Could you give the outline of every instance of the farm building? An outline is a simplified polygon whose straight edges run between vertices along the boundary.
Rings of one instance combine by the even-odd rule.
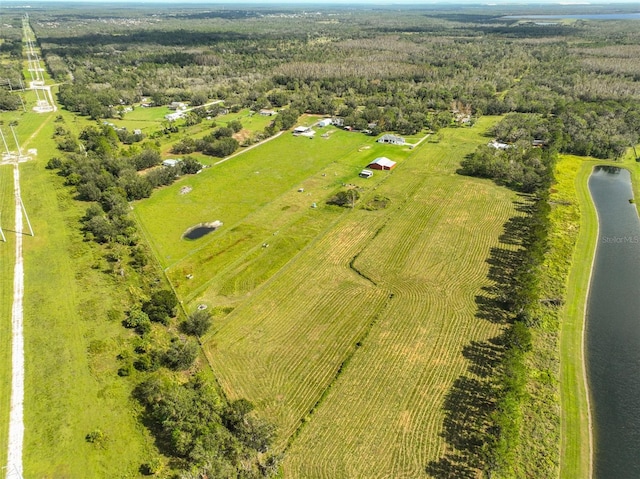
[[[296,136],[301,136],[312,137],[315,135],[315,131],[308,127],[303,126],[299,126],[299,127],[294,128],[293,133]]]
[[[320,120],[317,124],[318,127],[325,127],[331,125],[332,123],[331,119],[327,118]]]
[[[259,112],[260,115],[265,116],[271,116],[276,115],[276,111],[268,109],[261,109]]]
[[[366,167],[379,170],[391,170],[396,167],[396,162],[384,157],[377,158]]]
[[[365,169],[364,169],[359,173],[359,177],[365,178],[369,178],[373,176],[373,172],[369,170]]]
[[[382,136],[376,141],[379,143],[384,143],[400,145],[404,145],[405,143],[405,139],[399,136],[394,135],[390,134],[386,134]]]

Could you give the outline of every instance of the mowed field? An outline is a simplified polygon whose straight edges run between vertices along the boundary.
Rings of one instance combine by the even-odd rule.
[[[475,298],[487,282],[487,258],[512,210],[512,193],[486,182],[450,175],[466,146],[442,145],[428,147],[409,161],[380,189],[390,197],[404,188],[408,190],[406,202],[394,212],[375,239],[365,244],[353,266],[390,293],[391,298],[373,325],[370,332],[290,448],[285,463],[285,477],[326,478],[344,477],[393,478],[426,477],[425,467],[444,453],[444,443],[440,435],[444,419],[443,402],[455,379],[465,372],[468,365],[460,352],[472,341],[482,341],[497,335],[500,326],[475,317]]]
[[[387,156],[401,163],[409,154],[409,148],[377,144],[371,137],[330,128],[319,129],[317,137],[312,140],[286,133],[227,161],[204,170],[198,175],[184,177],[170,187],[154,192],[151,198],[135,203],[135,213],[141,226],[180,297],[186,302],[196,298],[213,305],[232,301],[250,292],[267,279],[344,213],[344,209],[326,206],[326,199],[341,188],[344,183],[357,184],[371,190],[388,176],[386,171],[366,180],[356,176],[373,158]],[[184,240],[181,235],[192,225],[218,220],[224,222],[221,229],[195,241]],[[188,193],[182,195],[183,187],[192,188]],[[328,140],[319,136],[329,131]]]
[[[244,396],[256,404],[258,412],[278,426],[277,449],[288,449],[284,465],[285,477],[426,477],[425,467],[444,452],[445,444],[439,435],[444,421],[443,399],[457,377],[468,372],[462,349],[472,341],[496,337],[501,326],[477,318],[475,298],[489,282],[487,258],[502,232],[502,226],[514,213],[514,194],[487,181],[459,176],[455,172],[462,157],[487,140],[482,134],[497,118],[483,118],[471,129],[443,130],[440,143],[424,143],[414,150],[365,143],[366,137],[335,131],[345,138],[315,160],[313,150],[303,148],[326,140],[283,137],[228,162],[246,170],[251,189],[220,183],[219,201],[232,194],[235,199],[235,221],[209,213],[198,217],[199,207],[213,208],[201,199],[188,208],[177,208],[179,188],[190,181],[205,181],[206,176],[186,179],[136,206],[136,211],[181,297],[191,307],[203,300],[216,307],[236,295],[235,310],[225,318],[216,320],[215,330],[203,340],[205,352],[230,400]],[[343,183],[357,183],[357,172],[372,158],[383,155],[400,161],[394,172],[376,172],[372,180],[362,180],[364,204],[376,194],[390,199],[387,209],[369,211],[361,208],[341,210],[320,203]],[[227,238],[219,230],[199,248],[184,248],[177,238],[191,223],[224,220]],[[273,263],[264,258],[273,247],[263,248],[262,243],[287,240],[287,228],[304,224],[305,239]],[[224,285],[253,266],[241,258],[263,257],[263,279],[226,290]],[[266,158],[284,157],[291,166],[284,177],[272,173],[253,183],[272,163],[265,161],[259,171],[251,154]],[[246,243],[241,252],[231,253],[236,245]],[[211,169],[207,174],[222,176],[221,169]],[[310,201],[318,202],[318,209],[308,209]],[[157,204],[164,193],[167,205]]]

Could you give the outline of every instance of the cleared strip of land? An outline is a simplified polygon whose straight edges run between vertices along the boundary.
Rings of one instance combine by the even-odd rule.
[[[556,170],[557,193],[562,200],[575,204],[579,211],[577,226],[570,217],[560,226],[573,229],[578,226],[579,230],[572,259],[571,269],[567,281],[567,294],[566,303],[561,316],[560,352],[561,356],[561,402],[562,406],[561,429],[561,466],[560,473],[562,478],[591,477],[591,456],[592,452],[588,395],[585,373],[583,336],[586,304],[593,260],[597,243],[598,219],[589,194],[587,183],[595,162],[576,157],[563,156]]]
[[[15,212],[15,258],[13,280],[12,331],[12,364],[11,396],[9,426],[7,473],[10,478],[13,473],[20,478],[23,474],[23,465],[22,461],[24,437],[24,385],[25,379],[24,362],[23,308],[24,286],[24,266],[22,250],[23,230],[22,201],[21,197],[19,165],[15,163],[13,171]]]
[[[0,241],[0,387],[0,464],[7,465],[9,419],[12,369],[11,364],[11,322],[13,302],[13,280],[15,256],[14,213],[13,202],[14,198],[13,189],[13,166],[9,165],[0,166],[0,225],[3,229],[7,242]]]

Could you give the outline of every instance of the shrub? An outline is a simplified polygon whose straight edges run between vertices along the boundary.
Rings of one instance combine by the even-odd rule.
[[[198,353],[198,344],[192,340],[181,340],[177,338],[174,338],[171,345],[165,352],[163,356],[163,363],[169,368],[177,371],[189,369],[193,365]]]
[[[339,191],[336,195],[328,200],[327,204],[335,205],[343,207],[353,208],[360,196],[359,192],[355,189],[349,189],[347,190]]]
[[[206,310],[198,310],[189,315],[188,319],[182,323],[181,328],[184,333],[200,337],[204,335],[209,329],[211,326],[211,314]]]

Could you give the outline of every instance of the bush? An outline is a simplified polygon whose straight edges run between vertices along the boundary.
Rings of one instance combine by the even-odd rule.
[[[169,368],[173,370],[178,371],[189,369],[193,365],[198,353],[198,344],[192,340],[181,340],[177,338],[173,338],[171,346],[165,351],[163,358],[163,363]]]
[[[327,204],[335,205],[345,207],[353,208],[360,196],[359,192],[355,189],[351,189],[345,190],[339,192],[333,197],[327,201]]]
[[[198,310],[189,315],[186,321],[182,322],[181,328],[184,333],[200,337],[204,335],[209,329],[212,323],[211,318],[211,314],[206,310]]]
[[[150,300],[144,303],[142,309],[148,316],[151,321],[158,322],[166,325],[169,321],[169,318],[174,316],[175,312],[175,308],[178,304],[178,300],[173,292],[169,290],[161,290],[153,293]]]
[[[99,447],[104,447],[107,441],[107,435],[103,431],[99,429],[95,429],[87,434],[85,437],[86,442],[93,444]]]

